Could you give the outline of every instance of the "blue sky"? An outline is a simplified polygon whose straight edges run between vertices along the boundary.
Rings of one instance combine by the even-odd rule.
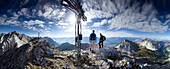
[[[85,16],[87,16],[87,21],[85,22],[82,21],[83,29],[83,36],[89,36],[93,29],[96,30],[97,36],[99,36],[99,33],[103,33],[106,37],[138,37],[147,38],[162,39],[166,39],[170,40],[170,1],[168,0],[82,0],[82,5],[85,12]],[[41,34],[41,36],[56,37],[74,37],[74,33],[75,15],[71,11],[64,7],[60,5],[60,0],[0,0],[0,33],[8,33],[8,32],[16,30],[20,33],[26,34],[30,36],[37,36],[38,30]]]

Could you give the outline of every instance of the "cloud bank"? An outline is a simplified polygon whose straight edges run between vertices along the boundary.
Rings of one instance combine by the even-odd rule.
[[[157,9],[153,6],[153,2],[144,2],[143,4],[135,0],[104,0],[106,1],[98,0],[84,0],[83,7],[85,9],[87,17],[90,17],[91,21],[93,19],[102,19],[101,22],[97,22],[93,24],[93,27],[100,27],[104,25],[104,26],[108,26],[108,29],[117,29],[115,30],[124,29],[131,29],[136,31],[145,32],[153,32],[151,33],[157,32],[162,33],[167,31],[169,27],[169,23],[170,19],[163,22],[157,18],[158,13]],[[109,24],[110,25],[105,25],[105,24]],[[169,18],[169,16],[166,17]]]

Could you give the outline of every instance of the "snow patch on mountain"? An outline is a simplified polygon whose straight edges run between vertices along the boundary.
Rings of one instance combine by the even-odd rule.
[[[137,41],[138,44],[147,48],[147,49],[155,51],[161,48],[161,44],[160,44],[155,41],[147,38],[142,40]]]
[[[18,48],[24,44],[28,43],[32,38],[28,36],[27,36],[24,34],[20,34],[16,31],[12,32],[10,32],[6,34],[4,33],[0,34],[0,55],[1,55],[5,52],[9,50],[14,48]]]

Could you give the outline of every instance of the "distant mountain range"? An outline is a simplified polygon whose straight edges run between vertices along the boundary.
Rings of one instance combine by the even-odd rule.
[[[43,39],[47,40],[52,43],[56,46],[58,46],[60,45],[51,38],[49,37],[43,37]]]
[[[106,42],[105,40],[105,45],[109,45],[108,46],[116,48],[117,50],[123,53],[130,54],[128,55],[134,56],[139,58],[143,57],[141,58],[145,57],[153,61],[161,62],[170,61],[168,58],[170,58],[170,43],[169,41],[153,40],[148,38],[142,39],[138,38],[134,38],[122,37],[124,38],[117,37],[113,37],[111,38],[107,38]],[[74,49],[75,49],[75,48],[74,44],[68,43],[70,42],[74,42],[74,38],[58,38],[60,39],[55,38],[54,40],[59,40],[63,41],[68,40],[68,42],[63,43],[58,46],[57,48],[59,48],[63,51],[70,51]],[[82,43],[83,50],[84,50],[89,47],[89,44],[87,43],[83,44]],[[82,42],[88,42],[89,39],[86,37],[85,37]],[[129,39],[131,40],[128,40]]]
[[[62,43],[62,44],[56,47],[57,48],[58,48],[62,51],[70,51],[76,49],[75,45],[71,44],[67,42],[66,43]],[[82,43],[81,45],[81,49],[85,50],[85,49],[89,48],[89,44],[87,43]]]
[[[154,61],[158,62],[163,63],[167,61],[170,61],[169,58],[170,58],[170,54],[169,49],[170,49],[170,45],[166,46],[164,45],[167,44],[167,43],[163,41],[153,40],[146,38],[147,39],[143,39],[136,42],[137,43],[127,40],[125,40],[121,42],[114,47],[115,48],[119,51],[126,54],[137,58],[138,56],[138,58],[145,57],[153,61]]]
[[[30,68],[34,69],[49,68],[55,68],[53,69],[62,68],[67,68],[68,65],[72,65],[69,67],[76,67],[77,62],[75,62],[75,53],[74,49],[77,49],[74,45],[67,42],[65,43],[59,44],[53,40],[49,37],[38,38],[36,37],[30,37],[24,34],[20,34],[16,31],[12,32],[6,33],[1,33],[0,36],[0,68],[5,69],[21,69]],[[170,53],[169,51],[170,47],[170,42],[166,41],[154,40],[148,39],[144,39],[136,41],[131,41],[126,39],[121,41],[121,42],[114,46],[108,46],[101,49],[96,49],[96,53],[92,53],[88,50],[89,44],[87,43],[82,43],[81,50],[82,48],[81,54],[83,58],[80,62],[84,64],[81,65],[88,64],[84,66],[86,66],[89,64],[93,65],[97,63],[96,67],[97,66],[114,66],[111,64],[105,64],[108,63],[123,64],[118,61],[125,62],[129,62],[138,63],[138,65],[145,65],[141,67],[147,67],[146,65],[148,64],[149,68],[155,67],[152,69],[157,69],[162,68],[169,69],[169,67],[170,61],[169,63]],[[115,37],[116,40],[120,40],[125,38],[116,39]],[[160,63],[164,64],[162,65],[158,64]],[[55,44],[56,45],[58,46],[56,48]],[[96,63],[91,63],[91,62],[95,62]],[[135,60],[135,62],[132,61]]]
[[[153,50],[154,51],[164,47],[164,42],[162,41],[155,41],[147,38],[145,39],[144,39],[137,41],[137,43],[147,48],[148,49]]]
[[[107,46],[113,46],[117,44],[126,39],[130,40],[131,41],[135,42],[139,40],[141,40],[141,38],[125,37],[108,37],[107,39],[107,36],[105,42],[104,40],[104,45]],[[68,42],[68,43],[73,44],[75,43],[75,38],[73,37],[65,37],[61,38],[52,38],[53,40],[60,44]],[[89,37],[83,37],[82,43],[89,43]],[[98,37],[97,42],[98,44],[99,39]]]

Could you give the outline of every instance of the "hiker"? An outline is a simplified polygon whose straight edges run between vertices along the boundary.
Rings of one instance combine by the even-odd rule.
[[[99,48],[103,48],[103,41],[107,40],[105,39],[107,38],[100,33],[100,37],[99,44]]]
[[[90,35],[89,41],[90,43],[90,51],[91,49],[92,48],[92,52],[94,52],[94,46],[96,42],[97,39],[94,29]],[[92,46],[91,45],[92,43]]]

